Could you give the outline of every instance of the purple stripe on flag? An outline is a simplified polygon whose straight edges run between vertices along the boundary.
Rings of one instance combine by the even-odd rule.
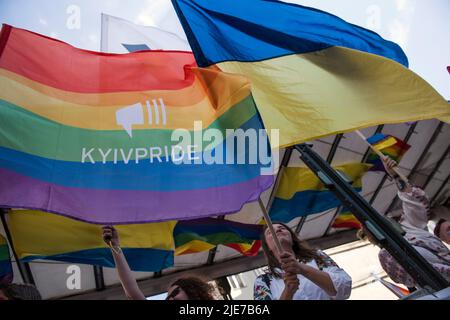
[[[242,183],[209,189],[168,192],[150,191],[108,190],[98,190],[64,187],[27,177],[4,169],[0,169],[0,207],[24,208],[42,210],[55,213],[86,222],[98,224],[127,224],[175,220],[192,219],[233,213],[238,211],[247,203],[257,200],[261,192],[269,188],[273,182],[273,176],[260,176]],[[128,219],[123,219],[125,212]],[[14,181],[13,185],[9,181]]]

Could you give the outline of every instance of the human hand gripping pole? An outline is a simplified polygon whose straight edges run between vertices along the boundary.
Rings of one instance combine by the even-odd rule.
[[[116,229],[112,226],[104,226],[102,227],[103,231],[103,239],[106,244],[110,247],[112,251],[118,255],[120,254],[120,251],[116,249],[117,246],[120,250],[120,246],[118,234]]]
[[[359,130],[355,130],[355,131],[359,137],[360,136],[363,141],[378,155],[383,162],[390,158],[388,157],[383,154],[369,143],[367,140],[367,139]],[[405,176],[399,171],[397,167],[393,167],[392,170],[392,171],[396,173],[400,179],[402,179],[408,186],[409,184],[409,182],[406,176]]]

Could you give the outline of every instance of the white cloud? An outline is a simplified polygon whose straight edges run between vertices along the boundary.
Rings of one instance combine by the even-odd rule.
[[[401,12],[405,10],[410,5],[409,0],[395,0],[396,4],[397,10]]]
[[[164,19],[164,18],[169,12],[173,10],[170,0],[148,0],[144,8],[138,15],[134,20],[135,23],[148,26],[154,26],[158,25],[160,21]]]
[[[408,24],[403,23],[398,20],[395,20],[389,27],[390,39],[398,44],[402,47],[404,47],[407,45],[408,37],[410,32],[410,28]]]
[[[170,0],[147,0],[145,5],[137,16],[134,20],[134,23],[141,25],[157,27],[161,29],[178,35],[182,38],[186,38],[185,37],[184,31],[180,23],[177,15],[174,9]]]
[[[96,34],[90,34],[88,37],[88,39],[92,42],[96,44],[98,43],[98,38]]]
[[[47,26],[48,24],[47,20],[46,20],[43,18],[39,18],[39,23],[42,25]]]

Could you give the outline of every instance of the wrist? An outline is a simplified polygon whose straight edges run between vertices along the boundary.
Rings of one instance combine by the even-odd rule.
[[[122,254],[122,250],[120,246],[121,245],[111,245],[111,247],[110,248],[112,252],[118,255]]]
[[[308,278],[311,274],[311,272],[317,270],[305,264],[301,264],[301,266],[299,274],[300,274]]]
[[[297,289],[294,290],[293,288],[285,287],[282,294],[282,297],[284,297],[284,299],[292,300],[292,299],[294,295],[297,290]]]

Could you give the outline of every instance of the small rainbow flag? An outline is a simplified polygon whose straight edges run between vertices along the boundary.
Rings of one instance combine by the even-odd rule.
[[[13,272],[11,262],[9,249],[8,244],[5,238],[1,235],[0,236],[0,284],[4,284],[11,283],[13,279]]]
[[[256,255],[261,245],[260,239],[263,228],[262,224],[248,224],[240,223],[228,220],[224,220],[212,218],[204,218],[202,219],[179,221],[174,230],[175,248],[175,255],[179,255],[199,252],[209,250],[220,244],[230,247],[247,256]]]
[[[411,146],[399,139],[391,135],[381,134],[383,133],[378,133],[373,136],[368,138],[367,141],[379,151],[385,155],[387,155],[398,163],[399,163],[404,154],[409,150],[410,147]],[[371,151],[368,156],[367,163],[374,164],[370,171],[384,171],[384,167],[382,162],[378,155]]]
[[[340,213],[335,220],[332,225],[333,228],[348,228],[357,229],[361,228],[361,224],[357,218],[350,212],[349,211],[345,211],[341,213]]]
[[[242,254],[242,255],[247,256],[256,256],[258,253],[262,245],[262,241],[260,240],[256,240],[251,244],[229,244],[225,245],[227,246],[234,249]]]

